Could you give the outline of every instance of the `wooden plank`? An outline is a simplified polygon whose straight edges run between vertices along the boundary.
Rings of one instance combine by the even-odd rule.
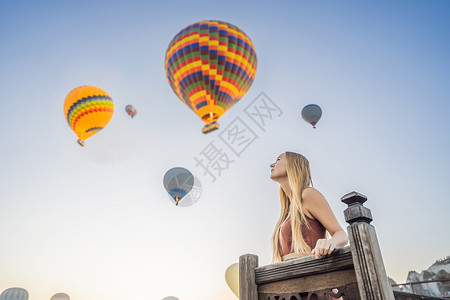
[[[415,294],[402,292],[398,291],[394,291],[394,296],[396,300],[439,300],[444,300],[447,298],[443,298],[428,296],[419,295]]]
[[[278,294],[295,293],[309,291],[314,291],[346,285],[357,282],[354,270],[348,269],[313,275],[280,281],[263,284],[258,286],[258,293],[263,294]]]
[[[257,285],[278,281],[300,277],[324,273],[331,271],[347,269],[353,269],[353,261],[350,246],[337,250],[330,255],[322,258],[316,259],[314,255],[295,259],[270,265],[259,267],[255,269],[255,281]]]

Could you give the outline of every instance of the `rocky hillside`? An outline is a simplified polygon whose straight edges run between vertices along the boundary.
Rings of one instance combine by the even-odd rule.
[[[413,282],[434,280],[445,279],[450,280],[450,256],[445,258],[437,261],[431,266],[426,270],[422,271],[420,274],[415,271],[410,271],[407,276],[406,283]],[[393,289],[405,292],[413,292],[417,294],[430,296],[443,297],[450,297],[450,281],[445,282],[437,282],[420,284],[416,284],[411,287],[411,285],[405,285],[397,287],[393,287]],[[389,278],[391,284],[396,284],[393,280]]]

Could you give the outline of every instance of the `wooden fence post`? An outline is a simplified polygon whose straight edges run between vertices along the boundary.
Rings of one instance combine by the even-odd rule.
[[[356,192],[352,192],[342,196],[341,201],[349,206],[344,212],[346,222],[350,224],[347,228],[349,236],[350,244],[359,291],[361,299],[366,300],[390,300],[395,298],[391,287],[388,281],[381,254],[376,234],[375,229],[370,223],[373,219],[370,210],[362,205],[367,199],[367,197]]]
[[[251,254],[246,254],[239,257],[239,300],[258,300],[258,295],[257,286],[255,282],[255,268],[258,267],[258,256]]]

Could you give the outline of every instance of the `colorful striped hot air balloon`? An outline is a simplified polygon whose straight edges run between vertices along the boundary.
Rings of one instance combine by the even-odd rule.
[[[166,52],[165,63],[166,74],[169,82],[176,95],[207,124],[202,131],[206,133],[218,128],[217,120],[244,96],[249,89],[256,75],[257,61],[256,53],[252,41],[242,30],[231,24],[220,21],[203,21],[189,25],[178,33],[170,43]]]
[[[114,110],[114,104],[109,94],[100,88],[92,86],[82,86],[72,90],[66,97],[64,105],[64,114],[69,125],[79,138],[78,142],[82,146],[84,146],[84,140],[85,140],[98,132],[108,124],[112,117]]]
[[[11,288],[7,289],[1,293],[0,298],[0,300],[28,300],[29,294],[28,296],[28,292],[24,289],[15,287],[16,288]]]

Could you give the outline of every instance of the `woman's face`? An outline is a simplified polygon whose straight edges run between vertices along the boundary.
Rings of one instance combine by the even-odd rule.
[[[278,181],[279,178],[285,177],[287,176],[286,163],[285,165],[286,159],[286,155],[287,154],[283,153],[279,155],[274,163],[270,164],[271,172],[270,178],[274,181]]]

